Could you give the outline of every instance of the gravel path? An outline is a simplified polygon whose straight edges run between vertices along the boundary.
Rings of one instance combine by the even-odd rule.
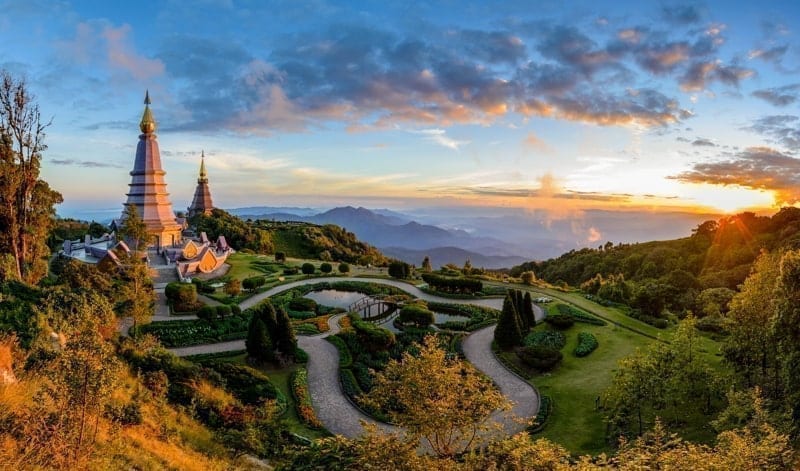
[[[339,331],[338,322],[342,314],[328,319],[330,331],[314,336],[298,336],[298,345],[309,354],[309,361],[307,365],[309,392],[318,417],[330,432],[352,438],[360,436],[363,432],[362,422],[377,424],[380,429],[387,432],[399,432],[399,428],[378,422],[366,415],[349,401],[344,393],[339,379],[338,350],[324,338]],[[501,424],[504,433],[511,434],[524,430],[525,424],[516,419],[531,419],[539,409],[539,393],[533,386],[504,367],[497,359],[491,349],[495,326],[490,326],[471,333],[462,343],[466,359],[492,379],[512,404],[511,414],[499,411],[493,414],[492,420]],[[239,306],[244,310],[273,295],[295,287],[311,283],[343,281],[359,281],[379,283],[397,287],[416,297],[429,301],[480,305],[501,309],[502,299],[465,300],[444,298],[428,294],[409,284],[392,280],[368,278],[347,278],[327,277],[301,280],[278,286],[245,300]],[[183,356],[245,349],[244,340],[169,349],[176,355]],[[543,309],[534,304],[534,312],[537,320],[544,317]]]
[[[539,411],[539,393],[532,385],[507,369],[497,358],[491,348],[496,324],[473,332],[463,341],[462,348],[467,360],[492,379],[506,397],[512,404],[511,414],[497,412],[493,414],[493,419],[502,425],[504,432],[510,435],[522,431],[527,425],[517,419],[529,420]]]

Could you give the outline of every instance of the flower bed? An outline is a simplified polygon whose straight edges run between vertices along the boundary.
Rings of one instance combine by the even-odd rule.
[[[566,338],[563,332],[547,330],[540,330],[531,333],[524,338],[524,346],[543,346],[558,350],[564,347],[566,343]]]
[[[559,313],[562,314],[571,316],[575,321],[594,325],[603,326],[607,324],[604,320],[598,318],[582,310],[566,304],[557,304],[556,307]]]
[[[295,400],[295,406],[299,417],[309,427],[315,429],[322,429],[323,425],[317,417],[313,408],[310,395],[308,391],[307,376],[307,371],[304,367],[298,369],[292,374],[291,379],[292,393]]]

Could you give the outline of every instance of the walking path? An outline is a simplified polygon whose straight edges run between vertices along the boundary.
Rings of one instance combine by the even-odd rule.
[[[364,432],[362,422],[374,423],[385,432],[399,432],[399,428],[377,421],[366,415],[349,401],[343,391],[339,379],[338,350],[324,338],[338,332],[340,315],[329,318],[329,332],[312,336],[298,336],[298,345],[309,354],[309,361],[307,365],[309,390],[318,418],[330,432],[352,438],[360,436]],[[504,367],[492,352],[491,347],[495,325],[472,332],[463,342],[463,350],[468,361],[493,380],[512,404],[511,414],[499,411],[492,414],[492,420],[500,424],[505,433],[512,434],[525,429],[525,423],[513,419],[532,419],[539,409],[539,393],[533,386]],[[366,278],[347,278],[348,281],[361,281],[379,283],[397,287],[418,298],[430,301],[481,305],[500,309],[503,299],[457,300],[430,295],[411,285],[393,280]],[[244,340],[169,349],[179,356],[240,350],[245,348]],[[342,278],[328,277],[306,279],[278,286],[250,298],[239,305],[243,309],[250,307],[273,295],[301,285],[313,283],[342,281]],[[539,306],[533,305],[537,320],[544,317],[544,312]]]

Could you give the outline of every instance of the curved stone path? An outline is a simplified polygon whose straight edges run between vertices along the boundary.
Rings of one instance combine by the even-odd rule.
[[[366,415],[349,401],[344,393],[339,378],[338,349],[324,338],[339,332],[339,320],[343,314],[328,318],[329,332],[311,336],[298,336],[298,345],[309,354],[309,361],[307,365],[309,390],[318,418],[330,432],[352,438],[360,436],[364,430],[361,422],[373,423],[385,432],[400,432],[399,428],[377,421]],[[495,325],[475,331],[467,336],[462,345],[467,360],[493,380],[512,404],[511,414],[499,411],[492,414],[492,420],[500,424],[504,433],[513,434],[524,429],[526,424],[517,419],[530,419],[537,413],[539,406],[539,395],[537,390],[529,383],[505,368],[493,354],[491,347]],[[503,299],[457,300],[430,295],[411,285],[393,280],[369,278],[347,278],[348,281],[374,282],[394,286],[422,299],[429,301],[480,305],[501,309]],[[183,356],[245,349],[244,340],[169,349],[176,355]],[[343,281],[341,277],[306,279],[278,286],[250,298],[239,305],[243,309],[252,307],[268,297],[295,287],[311,283]],[[534,309],[537,320],[544,317],[544,311],[534,303]]]

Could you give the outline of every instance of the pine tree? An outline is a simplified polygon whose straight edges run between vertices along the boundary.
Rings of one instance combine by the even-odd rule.
[[[259,363],[273,360],[273,344],[269,336],[267,328],[263,321],[258,317],[254,315],[251,320],[249,325],[247,338],[245,342],[248,357]]]
[[[495,340],[500,348],[504,350],[508,350],[522,343],[522,333],[519,321],[519,317],[514,307],[513,296],[509,291],[503,303],[503,308],[494,334]]]
[[[279,307],[276,312],[276,335],[273,339],[273,342],[277,350],[288,357],[293,358],[297,345],[297,341],[288,316],[283,308]]]
[[[524,303],[523,310],[523,317],[525,318],[529,328],[533,328],[536,324],[535,316],[533,310],[532,296],[531,296],[530,292],[525,292],[523,303]]]

